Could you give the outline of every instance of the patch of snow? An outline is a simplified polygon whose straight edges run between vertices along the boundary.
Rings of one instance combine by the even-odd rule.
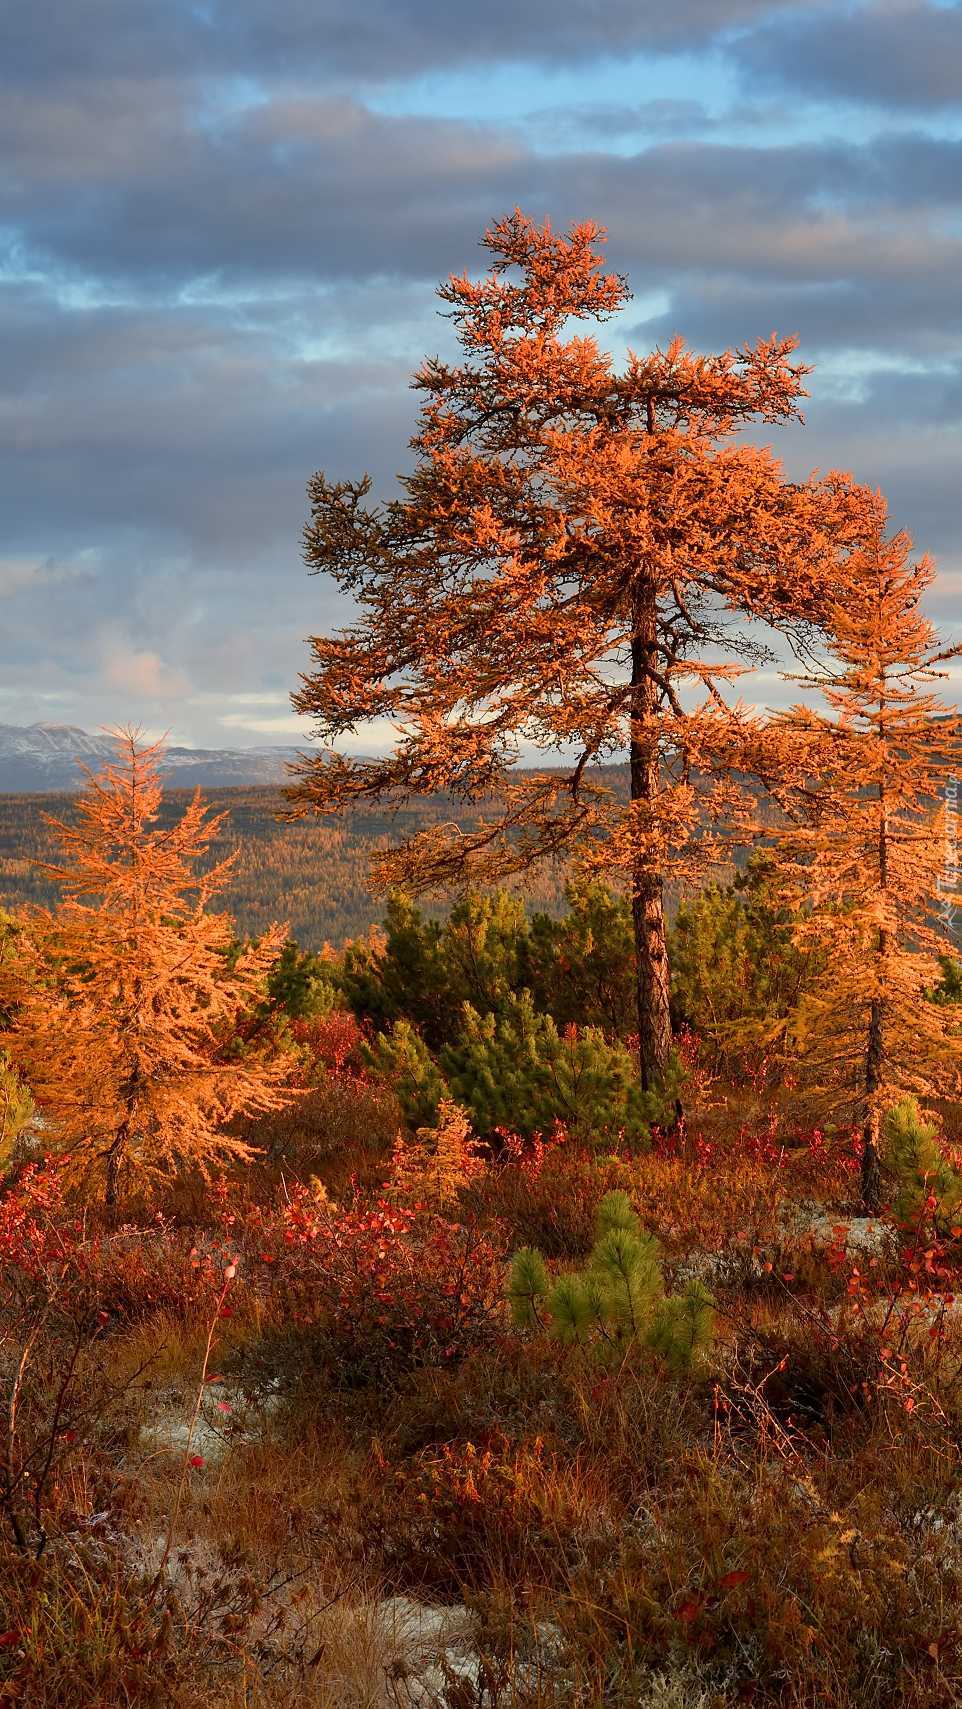
[[[243,1393],[234,1389],[227,1383],[218,1383],[215,1391],[211,1389],[202,1411],[191,1429],[191,1410],[181,1404],[175,1407],[172,1403],[158,1406],[154,1416],[140,1431],[139,1448],[147,1458],[162,1454],[201,1456],[207,1466],[216,1466],[222,1462],[235,1444],[257,1440],[265,1431],[277,1409],[280,1399],[277,1385],[260,1399],[256,1408],[249,1405]],[[227,1409],[220,1412],[219,1405]]]

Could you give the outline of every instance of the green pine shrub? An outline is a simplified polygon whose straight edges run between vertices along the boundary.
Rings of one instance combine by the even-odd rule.
[[[954,956],[943,954],[938,957],[940,977],[935,986],[925,991],[924,995],[930,1001],[940,1007],[949,1007],[962,1004],[962,963]]]
[[[544,913],[533,914],[528,935],[520,946],[520,983],[531,991],[536,1009],[552,1016],[560,1031],[570,1024],[602,1028],[606,1035],[624,1039],[637,1032],[634,937],[630,901],[626,896],[614,896],[605,885],[593,880],[575,879],[565,885],[567,912],[557,921]]]
[[[629,1050],[619,1040],[609,1041],[599,1027],[567,1027],[563,1036],[551,1015],[537,1012],[531,994],[525,990],[508,996],[501,1013],[480,1014],[466,1003],[459,1037],[440,1051],[440,1065],[456,1101],[470,1111],[476,1132],[488,1138],[500,1127],[526,1138],[549,1134],[557,1120],[565,1126],[571,1138],[591,1149],[609,1152],[621,1142],[641,1152],[649,1147],[652,1122],[670,1123],[678,1090],[678,1070],[673,1066],[660,1089],[644,1092]]]
[[[885,1162],[894,1182],[892,1209],[899,1220],[910,1221],[928,1197],[934,1197],[937,1217],[947,1220],[956,1216],[962,1203],[962,1173],[946,1155],[939,1141],[939,1125],[924,1118],[914,1097],[908,1095],[888,1110],[885,1119]]]
[[[440,1100],[451,1099],[468,1113],[475,1134],[490,1141],[500,1128],[526,1139],[550,1134],[556,1122],[564,1124],[570,1138],[588,1149],[605,1153],[624,1143],[637,1152],[649,1149],[652,1123],[670,1124],[682,1076],[674,1061],[659,1087],[643,1091],[631,1053],[619,1040],[609,1041],[598,1027],[568,1027],[562,1037],[552,1017],[538,1012],[528,991],[506,996],[501,1012],[478,1013],[469,1002],[463,1006],[459,1031],[451,1043],[442,1046],[435,1061],[425,1042],[408,1021],[399,1020],[365,1052],[369,1067],[393,1083],[406,1118],[413,1127],[436,1127]]]
[[[596,882],[578,881],[567,884],[568,913],[559,921],[538,913],[528,924],[521,899],[502,890],[491,895],[470,894],[454,907],[447,922],[425,921],[409,897],[397,890],[388,899],[383,947],[367,940],[347,947],[337,975],[339,994],[359,1019],[377,1029],[365,1056],[369,1069],[392,1083],[410,1127],[436,1127],[441,1099],[453,1100],[468,1113],[475,1133],[490,1142],[501,1128],[527,1139],[548,1135],[559,1122],[577,1143],[603,1153],[624,1144],[639,1152],[649,1148],[652,1126],[673,1123],[682,1079],[675,1060],[658,1087],[643,1091],[627,1039],[636,1028],[633,935],[629,904]]]
[[[758,850],[751,855],[746,873],[739,873],[728,887],[711,883],[681,908],[667,942],[671,972],[671,1009],[674,1028],[688,1027],[704,1042],[720,1070],[730,1069],[745,1058],[784,1050],[790,1043],[792,1018],[802,997],[818,979],[822,964],[819,950],[799,948],[792,942],[798,919],[795,902],[769,856]]]
[[[344,995],[355,1015],[385,1033],[402,1022],[412,1025],[433,1053],[456,1034],[465,1002],[484,1013],[498,1009],[509,993],[522,985],[521,949],[528,932],[522,900],[502,891],[490,896],[471,895],[455,905],[447,922],[423,921],[420,910],[404,892],[393,891],[387,899],[383,949],[363,940],[346,947],[340,979]]]
[[[312,1020],[322,1018],[344,1005],[340,990],[340,970],[338,962],[331,956],[319,956],[310,951],[301,952],[296,942],[287,940],[266,979],[267,998],[272,1009],[280,1011],[291,1020]]]
[[[503,890],[487,895],[472,893],[455,905],[447,921],[424,920],[417,905],[401,891],[392,891],[387,900],[383,947],[363,939],[346,947],[338,976],[344,998],[358,1018],[387,1033],[400,1019],[412,1024],[433,1053],[456,1040],[465,1003],[481,1014],[507,1014],[513,995],[528,989],[536,1012],[550,1016],[560,1033],[571,1024],[596,1027],[610,1037],[627,1038],[637,1031],[633,932],[629,902],[595,881],[575,880],[566,885],[567,912],[560,920],[538,911],[528,922],[521,899]]]
[[[657,1240],[643,1229],[626,1193],[614,1190],[605,1195],[598,1207],[595,1242],[585,1269],[562,1274],[552,1287],[542,1255],[530,1247],[516,1253],[506,1290],[517,1327],[540,1328],[547,1318],[552,1335],[568,1347],[589,1347],[602,1356],[620,1360],[636,1349],[654,1350],[670,1368],[688,1368],[710,1342],[713,1329],[713,1301],[701,1283],[690,1279],[679,1296],[666,1297]]]
[[[387,1033],[379,1032],[372,1047],[362,1043],[362,1056],[366,1066],[379,1078],[391,1083],[408,1125],[414,1130],[424,1127],[437,1127],[441,1101],[451,1096],[444,1079],[423,1039],[410,1022],[399,1018]]]

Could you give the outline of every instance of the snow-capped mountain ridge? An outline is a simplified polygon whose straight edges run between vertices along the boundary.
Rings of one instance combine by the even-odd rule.
[[[0,791],[7,793],[77,789],[86,781],[78,761],[94,770],[98,762],[113,757],[113,740],[108,734],[92,734],[77,726],[44,720],[27,727],[0,724]],[[171,745],[165,753],[164,769],[170,773],[169,787],[204,785],[208,787],[284,783],[287,778],[286,764],[300,751],[294,746],[270,746],[241,749],[190,749]]]

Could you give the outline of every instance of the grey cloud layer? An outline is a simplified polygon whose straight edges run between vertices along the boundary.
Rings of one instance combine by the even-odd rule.
[[[793,87],[826,97],[841,96],[889,107],[922,110],[962,103],[962,13],[957,6],[936,6],[924,0],[877,0],[854,11],[828,16],[798,13],[768,21],[755,31],[750,31],[739,45],[738,56],[748,79],[756,84],[761,78],[779,87]]]
[[[123,0],[10,5],[0,108],[0,227],[8,262],[0,277],[0,692],[0,719],[145,717],[195,742],[260,740],[306,659],[302,636],[337,619],[331,591],[306,579],[297,554],[307,476],[322,464],[343,476],[369,468],[383,493],[404,463],[416,404],[406,382],[423,351],[445,346],[451,330],[433,316],[436,277],[484,265],[475,244],[486,222],[516,203],[557,223],[592,215],[610,226],[610,263],[629,272],[640,303],[613,332],[640,347],[677,329],[705,348],[792,330],[826,366],[814,378],[809,427],[777,439],[793,472],[840,463],[887,485],[899,517],[962,569],[956,474],[962,419],[960,312],[962,145],[922,130],[884,128],[864,143],[822,138],[774,146],[733,146],[697,102],[648,103],[641,115],[667,140],[631,156],[609,152],[603,111],[573,124],[563,152],[537,152],[520,127],[378,113],[363,103],[362,81],[505,53],[557,61],[646,42],[669,47],[737,24],[731,48],[769,80],[853,79],[858,41],[870,41],[859,98],[878,99],[914,17],[920,40],[900,86],[931,105],[946,98],[923,90],[934,7],[874,4],[844,16],[815,6],[779,19],[771,5],[705,0],[670,7],[631,3],[469,7],[238,0],[224,9]],[[257,73],[262,88],[251,106],[229,99],[228,77]],[[671,302],[655,319],[637,322],[653,292]],[[958,18],[943,12],[946,67]],[[839,49],[831,67],[818,58],[818,40]],[[610,115],[609,133],[633,121],[631,109]],[[245,735],[240,697],[254,695]]]
[[[431,68],[517,59],[550,64],[653,46],[674,48],[714,35],[732,25],[743,25],[778,9],[770,0],[610,0],[591,6],[577,0],[488,0],[486,5],[452,5],[449,0],[211,0],[205,7],[181,0],[87,0],[8,0],[4,26],[6,75],[27,83],[89,76],[196,72],[211,76],[344,75],[365,82],[420,74]]]
[[[270,101],[213,132],[186,115],[132,129],[141,147],[117,148],[106,125],[100,160],[86,134],[74,148],[67,116],[27,103],[0,116],[0,138],[9,165],[0,192],[0,218],[11,228],[23,221],[22,247],[28,258],[67,279],[96,277],[143,293],[208,278],[263,295],[273,281],[358,279],[390,273],[428,279],[470,259],[478,235],[491,215],[520,200],[531,212],[595,213],[610,220],[631,258],[656,271],[693,267],[815,283],[871,277],[884,293],[905,280],[938,282],[960,255],[952,224],[962,201],[962,143],[912,133],[883,136],[863,146],[839,143],[750,148],[678,141],[629,157],[593,152],[539,157],[508,132],[440,120],[388,117],[342,98]],[[77,156],[86,150],[85,183],[78,188]]]
[[[137,107],[136,93],[125,90],[119,125],[131,133],[129,147],[113,139],[114,88],[102,90],[101,123],[86,109],[72,125],[70,108],[55,97],[45,104],[24,100],[19,112],[11,105],[0,116],[0,140],[8,165],[0,191],[0,223],[23,226],[23,247],[36,266],[157,290],[200,276],[257,283],[292,275],[324,279],[426,271],[477,230],[529,175],[521,146],[506,136],[439,121],[386,117],[339,98],[271,101],[213,131],[186,113]],[[78,184],[76,129],[86,161]]]
[[[609,0],[589,7],[580,0],[493,0],[483,6],[454,5],[445,0],[213,0],[203,7],[181,0],[84,0],[8,0],[4,18],[3,80],[12,88],[84,88],[92,82],[187,80],[236,92],[237,79],[270,86],[277,78],[367,87],[451,68],[492,65],[504,60],[552,66],[646,51],[677,53],[714,41],[732,53],[754,85],[762,78],[778,86],[896,106],[924,107],[962,100],[962,25],[958,5],[933,5],[930,0],[874,0],[852,7],[814,0],[800,6],[765,0]]]
[[[240,127],[233,153],[195,132],[195,147],[158,163],[133,161],[109,200],[77,207],[70,223],[47,211],[67,198],[60,167],[36,176],[37,230],[59,274],[80,275],[100,257],[103,271],[148,296],[163,272],[180,287],[202,275],[247,280],[248,300],[122,306],[54,307],[43,284],[8,288],[0,331],[7,397],[0,405],[9,522],[43,514],[44,526],[147,529],[166,539],[169,550],[258,551],[279,535],[287,508],[328,437],[385,471],[401,461],[410,413],[405,363],[365,356],[361,326],[345,312],[339,282],[392,273],[424,282],[420,290],[385,287],[366,301],[365,320],[385,326],[419,300],[421,348],[434,348],[446,329],[431,319],[431,277],[460,266],[477,267],[476,240],[488,217],[516,201],[561,220],[592,213],[610,224],[612,263],[629,270],[636,288],[669,287],[674,301],[663,331],[677,325],[696,341],[717,344],[797,329],[810,349],[879,345],[928,359],[952,356],[959,340],[961,243],[944,225],[962,195],[960,145],[909,136],[855,146],[746,149],[703,144],[665,145],[628,159],[593,153],[538,159],[509,138],[447,123],[387,119],[341,102],[276,106]],[[340,360],[313,361],[303,349],[326,339],[344,347]],[[298,296],[271,296],[292,274],[316,284]],[[386,452],[386,396],[396,397],[394,455]]]

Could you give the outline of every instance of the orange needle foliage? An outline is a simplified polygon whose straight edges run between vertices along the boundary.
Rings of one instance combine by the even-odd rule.
[[[283,1100],[284,1060],[230,1059],[229,1042],[237,1020],[262,993],[263,976],[284,945],[285,931],[276,927],[234,960],[228,960],[232,921],[204,910],[226,883],[229,860],[198,876],[191,875],[221,818],[208,819],[199,792],[179,822],[167,830],[157,829],[163,743],[139,748],[137,730],[127,728],[116,735],[116,762],[91,775],[79,799],[79,825],[47,820],[59,834],[65,862],[43,868],[61,887],[65,899],[58,911],[35,910],[25,922],[17,958],[0,966],[1,996],[16,1013],[9,1048],[44,1114],[49,1149],[70,1156],[72,1176],[90,1190],[104,1184],[108,1202],[115,1202],[123,1182],[139,1186],[188,1162],[205,1169],[215,1158],[252,1156],[251,1148],[223,1132],[223,1124],[240,1112],[276,1108]]]
[[[959,763],[962,720],[926,686],[947,675],[939,666],[962,653],[962,645],[943,649],[919,603],[935,572],[929,556],[911,563],[911,538],[905,531],[887,540],[882,526],[857,563],[859,599],[839,605],[830,616],[834,636],[825,665],[795,679],[822,693],[828,713],[797,706],[772,720],[781,747],[787,737],[810,781],[775,790],[793,826],[778,842],[779,858],[812,908],[801,917],[796,941],[820,946],[828,958],[821,988],[804,1001],[796,1037],[830,1106],[852,1108],[863,1125],[863,1196],[870,1211],[878,1208],[880,1185],[878,1140],[882,1111],[908,1092],[926,1095],[957,1091],[962,1042],[952,1012],[925,1000],[925,990],[938,980],[937,956],[951,950],[939,894],[946,867],[945,784]]]
[[[565,336],[570,320],[605,321],[630,297],[622,277],[602,271],[599,228],[587,222],[560,236],[515,212],[485,234],[493,269],[478,283],[454,276],[440,290],[464,352],[463,364],[427,361],[413,381],[425,397],[405,498],[373,509],[363,505],[371,483],[313,479],[305,558],[357,599],[362,615],[352,627],[312,641],[315,668],[293,699],[298,710],[317,719],[317,736],[332,744],[370,720],[389,720],[398,732],[394,755],[373,761],[326,753],[303,763],[288,794],[293,813],[334,811],[356,802],[445,792],[480,809],[474,828],[436,826],[375,860],[375,879],[425,894],[495,883],[562,855],[625,878],[633,898],[641,1068],[645,1085],[664,1065],[671,1045],[662,874],[693,875],[712,857],[706,825],[724,820],[741,799],[732,778],[753,722],[724,690],[765,651],[744,626],[745,618],[773,624],[800,642],[819,621],[851,549],[874,514],[875,497],[843,476],[790,484],[769,452],[734,438],[750,421],[774,422],[797,415],[805,369],[789,360],[795,340],[760,341],[753,349],[698,356],[678,340],[617,370],[592,335]],[[628,751],[631,803],[619,805],[592,768]],[[520,741],[559,757],[553,769],[517,774]]]

